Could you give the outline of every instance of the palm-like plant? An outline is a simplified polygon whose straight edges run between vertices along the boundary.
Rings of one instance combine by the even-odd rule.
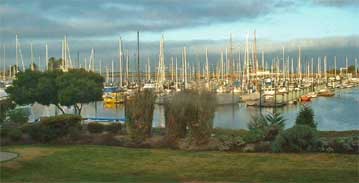
[[[248,128],[250,132],[249,135],[249,141],[255,142],[264,140],[267,141],[272,141],[278,135],[280,131],[284,129],[285,125],[285,121],[286,121],[280,113],[270,113],[266,115],[261,114],[252,118],[252,119],[248,125]]]
[[[285,125],[285,120],[281,114],[279,113],[269,113],[269,114],[265,116],[266,121],[268,126],[265,138],[263,139],[266,140],[274,140],[274,138],[278,135],[280,131],[284,129]]]

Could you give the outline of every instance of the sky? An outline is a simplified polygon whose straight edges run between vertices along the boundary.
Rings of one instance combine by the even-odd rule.
[[[68,36],[73,57],[80,51],[80,60],[89,56],[92,48],[96,48],[96,57],[110,63],[117,55],[117,42],[120,37],[124,40],[125,46],[133,52],[136,38],[136,30],[140,31],[141,49],[142,57],[149,55],[155,59],[159,51],[159,41],[162,35],[165,39],[166,53],[175,55],[180,53],[181,47],[188,46],[192,55],[203,54],[205,47],[209,48],[211,54],[218,54],[228,43],[229,35],[232,34],[234,42],[234,47],[243,49],[247,32],[250,32],[250,39],[253,39],[253,31],[256,30],[258,48],[267,52],[276,52],[285,47],[288,52],[294,52],[300,47],[307,51],[318,50],[317,55],[324,55],[333,53],[333,49],[342,50],[346,48],[354,51],[346,52],[352,59],[358,56],[359,46],[359,0],[191,0],[60,0],[0,0],[0,43],[6,46],[8,64],[13,63],[15,56],[15,34],[19,35],[24,60],[29,61],[29,44],[33,44],[36,57],[44,58],[44,46],[46,42],[49,46],[49,55],[57,57],[61,56],[61,41],[64,35]],[[340,55],[345,53],[335,52]]]

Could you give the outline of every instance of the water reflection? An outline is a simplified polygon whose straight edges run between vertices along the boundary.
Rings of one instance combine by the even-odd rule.
[[[359,129],[359,122],[358,118],[359,110],[359,89],[357,88],[350,89],[338,90],[335,97],[326,98],[324,97],[319,97],[312,100],[313,101],[305,104],[313,107],[315,115],[315,119],[318,123],[318,128],[322,130],[348,130]],[[218,106],[215,113],[214,122],[214,126],[219,128],[236,129],[246,129],[251,117],[257,115],[261,112],[264,113],[273,112],[274,108],[264,108],[260,109],[255,107],[247,107],[242,103],[232,105],[226,105]],[[122,105],[104,106],[102,102],[99,102],[87,105],[84,105],[82,113],[83,117],[124,117],[124,106]],[[301,105],[289,105],[285,107],[276,109],[277,111],[282,113],[287,120],[286,125],[287,128],[293,126],[298,112],[300,109]],[[32,114],[31,118],[35,119],[41,116],[50,116],[60,112],[56,110],[56,106],[48,106],[48,107],[37,104],[32,106]],[[163,106],[157,106],[155,107],[153,123],[154,126],[164,126],[165,122],[164,115],[164,110]],[[74,109],[68,108],[64,110],[70,113]]]

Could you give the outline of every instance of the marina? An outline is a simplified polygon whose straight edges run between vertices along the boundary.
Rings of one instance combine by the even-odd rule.
[[[198,0],[194,1],[172,0],[91,0],[0,0],[0,182],[163,182],[189,182],[193,183],[230,182],[256,183],[261,182],[286,183],[348,183],[359,182],[359,23],[359,0]]]
[[[318,123],[318,128],[321,130],[325,130],[329,131],[334,130],[342,131],[347,130],[354,130],[359,128],[359,124],[357,121],[357,114],[359,110],[359,87],[347,89],[337,89],[334,97],[319,97],[315,98],[310,102],[300,103],[296,105],[287,105],[276,110],[282,113],[287,120],[286,126],[289,127],[294,124],[295,118],[302,105],[307,105],[311,106],[315,112],[315,119]],[[235,104],[217,106],[214,121],[214,127],[218,128],[233,129],[247,129],[247,125],[252,116],[258,115],[261,110],[257,107],[253,107],[247,106],[243,101]],[[124,115],[124,105],[120,104],[116,106],[106,106],[102,101],[95,104],[89,104],[84,107],[82,115],[85,118],[122,118]],[[47,116],[54,115],[56,110],[55,106],[47,107],[36,104],[31,107],[32,113],[31,119],[36,119],[42,116]],[[164,115],[164,109],[162,105],[156,105],[154,113],[153,126],[156,127],[164,127],[165,122]],[[264,108],[262,113],[273,112],[273,108]]]
[[[103,65],[102,60],[95,60],[95,52],[92,48],[89,59],[84,59],[83,65],[78,61],[77,67],[71,57],[68,38],[65,36],[62,42],[62,54],[57,67],[53,67],[56,60],[48,61],[48,46],[45,44],[46,60],[45,67],[40,68],[41,63],[35,64],[33,50],[31,44],[30,70],[44,72],[56,69],[65,72],[78,68],[86,71],[98,73],[104,77],[103,100],[98,102],[85,104],[81,116],[88,121],[124,121],[124,109],[127,102],[132,100],[137,91],[152,90],[157,96],[153,122],[153,127],[165,127],[163,105],[170,100],[176,93],[187,90],[209,91],[216,96],[217,106],[213,125],[218,128],[235,129],[246,129],[251,117],[267,112],[281,112],[288,120],[287,126],[291,126],[297,113],[302,105],[311,105],[317,115],[316,119],[321,130],[349,130],[356,129],[355,118],[355,113],[352,109],[358,108],[357,102],[359,81],[357,59],[349,61],[348,57],[340,61],[335,56],[329,65],[327,56],[313,58],[303,57],[303,51],[299,46],[297,57],[285,57],[285,47],[283,47],[281,56],[266,58],[263,51],[259,54],[257,49],[256,38],[256,31],[253,32],[253,40],[249,41],[250,31],[246,36],[243,52],[239,49],[234,49],[232,35],[230,34],[228,45],[221,51],[217,62],[209,57],[208,48],[204,49],[204,60],[189,60],[186,46],[181,51],[181,56],[165,56],[165,40],[163,35],[160,40],[158,63],[151,65],[149,56],[145,65],[145,70],[141,70],[139,56],[136,63],[132,61],[137,67],[137,72],[130,69],[130,62],[128,50],[124,50],[124,44],[122,38],[118,42],[118,56],[117,65],[113,59],[110,65]],[[1,93],[2,100],[6,99],[5,88],[12,85],[16,73],[24,71],[25,69],[19,36],[16,34],[16,64],[2,70]],[[43,117],[61,114],[55,106],[46,107],[35,103],[31,107],[31,114],[30,121],[37,121]],[[337,110],[352,111],[353,114],[342,113],[339,115],[345,122],[335,118],[327,117],[333,114],[327,107]],[[351,96],[354,100],[343,101],[337,100],[344,96]],[[2,63],[6,66],[6,50],[4,45]],[[65,108],[66,113],[75,113],[74,108]],[[337,63],[345,61],[345,67],[337,68]],[[342,106],[331,102],[336,100],[346,104]],[[137,44],[139,45],[139,32],[137,32]],[[137,55],[140,51],[138,46]]]

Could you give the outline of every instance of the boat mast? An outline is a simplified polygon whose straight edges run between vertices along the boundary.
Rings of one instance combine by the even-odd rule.
[[[293,58],[291,58],[291,78],[293,78],[294,72]]]
[[[311,71],[312,81],[312,85],[315,83],[313,82],[314,80],[314,75],[313,71],[314,63],[314,59],[312,56],[311,61]]]
[[[348,77],[348,57],[346,55],[346,77]]]
[[[178,83],[177,85],[178,81],[178,77],[177,70],[177,57],[176,55],[175,65],[176,63],[175,68],[175,79],[176,79],[175,84],[176,92],[178,88]]]
[[[16,33],[16,45],[15,43],[16,51],[16,67],[14,68],[18,69],[19,62],[18,57],[18,51],[19,47],[18,42],[18,36]]]
[[[355,72],[354,72],[358,78],[358,63],[356,62],[358,62],[356,57],[355,60]]]
[[[239,46],[238,55],[239,59],[238,60],[238,77],[241,83],[242,81],[242,77],[240,76],[242,76],[241,72],[242,74],[241,61],[241,55],[240,48]]]
[[[99,74],[102,75],[102,60],[100,60]]]
[[[283,79],[285,79],[286,68],[285,67],[285,48],[283,45],[282,50],[282,65]]]
[[[147,62],[147,80],[150,81],[151,81],[151,74],[150,76],[151,71],[149,70],[151,70],[150,65],[150,58],[148,55]]]
[[[48,70],[48,45],[46,42],[45,47],[45,60],[46,68],[45,66],[47,72]]]
[[[228,73],[232,76],[233,76],[234,68],[235,68],[234,66],[233,51],[233,46],[232,37],[232,33],[230,33],[230,44],[229,53],[230,51],[229,56],[229,72],[231,73]]]
[[[209,80],[210,79],[209,72],[208,57],[208,48],[206,48],[205,52],[206,56],[205,54],[206,60],[206,79]]]
[[[34,71],[35,70],[34,65],[34,61],[33,48],[32,43],[30,43],[31,58],[31,71]]]
[[[4,43],[3,48],[3,79],[5,82],[6,78],[6,48]]]
[[[187,48],[185,47],[183,48],[184,62],[184,75],[185,89],[187,89]]]
[[[174,60],[172,55],[171,58],[171,81],[174,81]]]
[[[122,70],[122,66],[123,52],[122,43],[122,39],[120,36],[119,45],[119,71],[120,87],[124,86],[123,85]]]
[[[109,72],[108,65],[106,65],[106,82],[108,85],[109,81]]]
[[[334,74],[336,78],[336,64],[337,60],[335,55],[334,58]]]
[[[128,85],[129,77],[129,51],[127,48],[126,53],[126,81]]]
[[[328,57],[324,56],[324,74],[325,80],[327,83],[327,58]]]
[[[228,58],[228,48],[225,48],[225,79],[228,79],[228,76],[229,72],[228,74],[229,67]]]
[[[253,50],[254,58],[253,56],[254,62],[254,72],[256,75],[257,78],[258,64],[258,57],[257,53],[256,38],[256,30],[254,30],[254,41]]]
[[[317,73],[318,76],[317,77],[318,79],[318,83],[321,77],[320,74],[320,57],[318,57],[318,60]]]
[[[223,51],[221,51],[221,78],[223,81],[224,77],[224,61],[223,58],[224,60],[223,55]]]
[[[113,86],[114,83],[114,62],[112,59],[111,68],[111,82]]]
[[[298,64],[298,72],[300,81],[300,83],[302,79],[302,75],[301,60],[301,48],[299,47],[298,53],[299,51]]]

